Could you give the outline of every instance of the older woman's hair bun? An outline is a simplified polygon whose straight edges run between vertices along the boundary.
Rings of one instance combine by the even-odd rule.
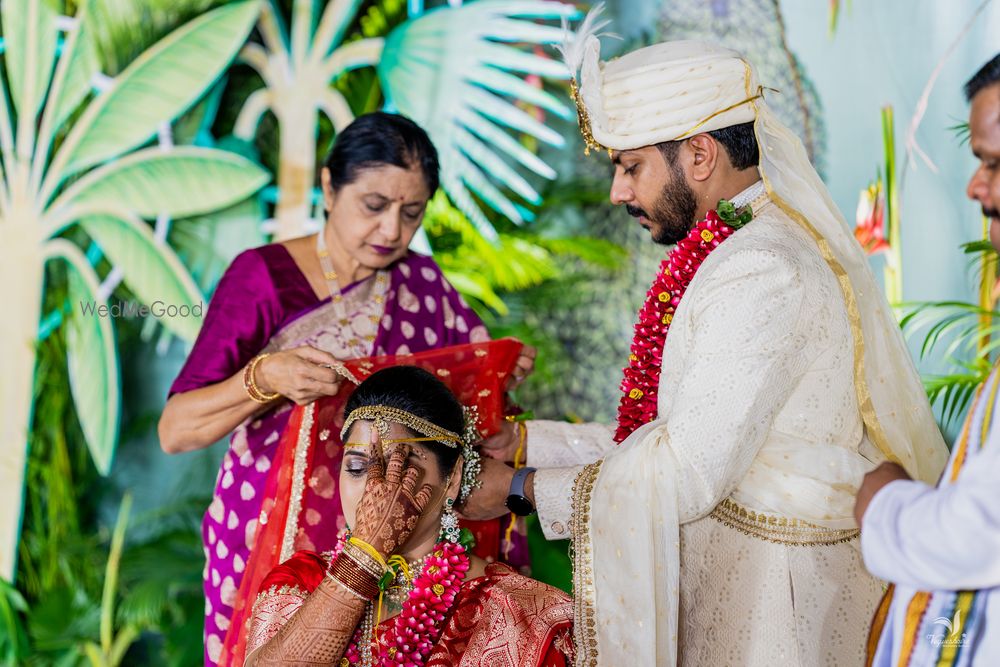
[[[420,167],[431,197],[439,187],[439,161],[437,152],[427,133],[417,124],[405,116],[383,112],[376,112],[360,116],[338,134],[324,164],[330,174],[330,183],[334,190],[353,182],[363,170],[388,165],[408,169],[414,167]]]

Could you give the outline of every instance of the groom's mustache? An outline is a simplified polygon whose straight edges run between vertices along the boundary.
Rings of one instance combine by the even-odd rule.
[[[1000,210],[996,209],[990,209],[983,207],[982,209],[982,213],[984,217],[996,219],[1000,218]]]
[[[642,209],[630,205],[626,205],[626,210],[628,214],[635,218],[644,217],[649,220],[649,215]]]

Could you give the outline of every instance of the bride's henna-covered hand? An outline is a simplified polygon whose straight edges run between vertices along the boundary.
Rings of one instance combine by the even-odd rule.
[[[368,475],[364,493],[358,507],[354,536],[371,545],[383,556],[390,556],[406,541],[432,496],[433,488],[426,483],[417,490],[417,485],[421,472],[419,468],[406,465],[411,449],[405,444],[396,447],[384,462],[378,429],[373,428]]]

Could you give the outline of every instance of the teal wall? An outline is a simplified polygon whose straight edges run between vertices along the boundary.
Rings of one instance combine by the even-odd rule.
[[[880,108],[888,103],[894,106],[898,144],[901,148],[922,91],[932,71],[982,0],[853,0],[851,11],[842,10],[836,35],[828,37],[825,2],[817,0],[787,0],[782,3],[790,46],[802,62],[821,98],[827,134],[826,179],[836,201],[852,223],[859,191],[873,178],[882,153]],[[965,185],[976,164],[967,145],[963,145],[948,128],[968,118],[968,108],[961,89],[967,79],[1000,50],[1000,2],[993,0],[947,60],[936,83],[916,139],[940,170],[935,175],[918,157],[905,174],[902,208],[903,289],[905,300],[975,299],[974,279],[968,270],[968,259],[957,246],[980,236],[982,223],[979,208],[964,197]]]

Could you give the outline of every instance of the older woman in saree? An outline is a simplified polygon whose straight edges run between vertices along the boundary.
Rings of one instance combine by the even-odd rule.
[[[301,550],[267,574],[256,598],[246,639],[247,665],[267,666],[308,664],[353,665],[460,665],[464,667],[554,667],[572,663],[571,621],[573,604],[565,593],[517,573],[504,564],[487,564],[467,552],[453,508],[473,488],[476,467],[463,409],[449,389],[431,373],[413,366],[396,366],[373,373],[347,400],[339,494],[351,528],[330,553]]]
[[[230,441],[202,527],[207,562],[204,572],[206,598],[205,663],[212,666],[217,662],[258,523],[262,491],[292,407],[338,393],[340,378],[333,369],[339,360],[385,354],[403,354],[489,338],[481,322],[448,282],[432,259],[408,251],[408,245],[421,223],[428,201],[438,187],[438,155],[424,130],[399,115],[377,113],[363,116],[339,133],[320,175],[328,220],[318,234],[252,249],[240,254],[226,271],[213,295],[200,335],[173,386],[158,428],[162,447],[171,454],[203,448],[230,434]]]

